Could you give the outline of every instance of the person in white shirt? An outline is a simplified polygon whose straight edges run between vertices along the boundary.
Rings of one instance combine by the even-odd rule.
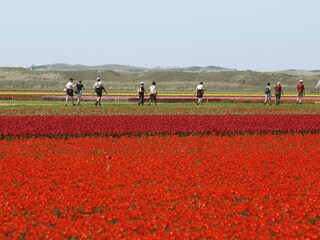
[[[197,86],[194,93],[197,97],[198,101],[197,100],[197,105],[201,104],[202,106],[202,102],[204,93],[203,82],[200,82]]]
[[[157,104],[157,100],[156,95],[157,97],[156,83],[154,81],[150,84],[152,85],[149,87],[150,96],[149,103],[150,106],[150,102],[154,102],[156,106]]]
[[[103,90],[107,95],[107,92],[101,81],[99,77],[96,80],[96,82],[93,87],[92,96],[96,91],[97,99],[95,103],[96,107],[99,103],[99,107],[101,104],[101,99]]]
[[[72,102],[73,106],[75,106],[74,101],[73,95],[74,91],[75,84],[74,86],[73,84],[73,78],[70,78],[68,83],[67,83],[65,88],[66,92],[66,96],[65,105],[66,107],[68,102],[69,97],[71,97]]]

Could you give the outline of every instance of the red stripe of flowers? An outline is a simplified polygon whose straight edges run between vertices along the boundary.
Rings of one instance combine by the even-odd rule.
[[[0,220],[0,239],[320,239],[320,195],[319,134],[287,134],[283,135],[263,134],[240,136],[165,136],[109,138],[101,137],[80,137],[75,141],[71,138],[67,140],[43,138],[0,140]]]
[[[136,115],[106,116],[0,116],[0,136],[62,136],[66,135],[70,136],[81,135],[105,135],[103,134],[114,135],[149,134],[174,134],[183,133],[187,134],[198,133],[212,133],[216,134],[233,133],[283,132],[318,132],[320,129],[320,114],[297,114],[295,115],[160,115],[144,115],[140,116]]]

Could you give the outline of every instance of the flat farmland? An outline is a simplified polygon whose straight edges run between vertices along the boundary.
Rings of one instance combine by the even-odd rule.
[[[32,100],[28,99],[12,100],[0,100],[0,115],[5,116],[44,115],[72,115],[76,116],[83,115],[161,115],[170,115],[197,114],[204,115],[227,114],[233,114],[237,115],[250,114],[320,114],[320,104],[318,104],[318,99],[315,99],[311,102],[300,105],[295,104],[294,100],[289,102],[278,105],[263,105],[263,100],[260,99],[258,102],[238,102],[222,101],[205,103],[201,106],[197,106],[195,97],[193,101],[183,102],[178,101],[176,102],[159,102],[156,107],[153,103],[149,106],[147,101],[144,106],[137,106],[138,100],[134,101],[118,100],[103,98],[101,106],[95,106],[95,97],[90,100],[84,101],[81,102],[82,106],[65,106],[63,100]]]
[[[320,147],[320,105],[313,103],[298,105],[294,103],[285,103],[278,106],[258,103],[210,102],[198,106],[193,102],[159,102],[158,106],[152,105],[139,106],[134,102],[117,102],[104,99],[100,107],[94,106],[94,101],[84,101],[81,106],[64,106],[64,101],[24,100],[0,100],[0,220],[0,239],[316,239],[320,238],[320,209],[319,205],[320,173],[319,161]]]

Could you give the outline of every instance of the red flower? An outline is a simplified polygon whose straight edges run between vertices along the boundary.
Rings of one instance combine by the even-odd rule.
[[[284,239],[301,238],[319,238],[320,218],[319,198],[320,180],[319,155],[320,134],[288,134],[282,135],[264,134],[256,135],[217,136],[213,135],[181,137],[177,136],[117,137],[83,137],[63,139],[39,138],[17,138],[12,140],[4,139],[0,140],[0,220],[0,239],[28,238],[32,239],[47,238],[51,239],[72,238],[86,239],[91,238],[171,239],[192,238],[278,238]]]
[[[128,135],[137,134],[141,135],[168,134],[180,134],[189,135],[195,133],[199,134],[208,133],[221,134],[240,133],[291,132],[319,132],[320,128],[320,114],[305,114],[295,115],[290,115],[165,115],[159,116],[153,115],[149,116],[145,115],[97,116],[60,116],[0,116],[0,136],[4,137],[9,136],[71,136],[94,135]]]

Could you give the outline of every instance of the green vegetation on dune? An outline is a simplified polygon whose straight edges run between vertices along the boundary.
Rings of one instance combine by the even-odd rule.
[[[273,85],[280,81],[281,82],[285,93],[294,93],[296,85],[299,79],[304,79],[307,94],[314,91],[314,87],[320,78],[320,74],[306,75],[291,75],[286,73],[276,72],[256,72],[252,71],[220,70],[212,66],[207,68],[215,69],[215,71],[203,71],[203,68],[199,70],[198,67],[190,67],[196,71],[178,70],[169,70],[163,69],[143,71],[143,72],[114,71],[105,69],[77,70],[47,70],[43,71],[20,68],[0,68],[0,90],[15,90],[62,91],[70,76],[76,80],[82,80],[87,90],[92,88],[95,81],[96,77],[100,77],[109,90],[115,92],[135,92],[138,85],[141,81],[145,82],[147,86],[153,81],[157,81],[157,88],[160,93],[169,92],[192,93],[199,81],[203,81],[207,93],[262,93],[267,81]]]

